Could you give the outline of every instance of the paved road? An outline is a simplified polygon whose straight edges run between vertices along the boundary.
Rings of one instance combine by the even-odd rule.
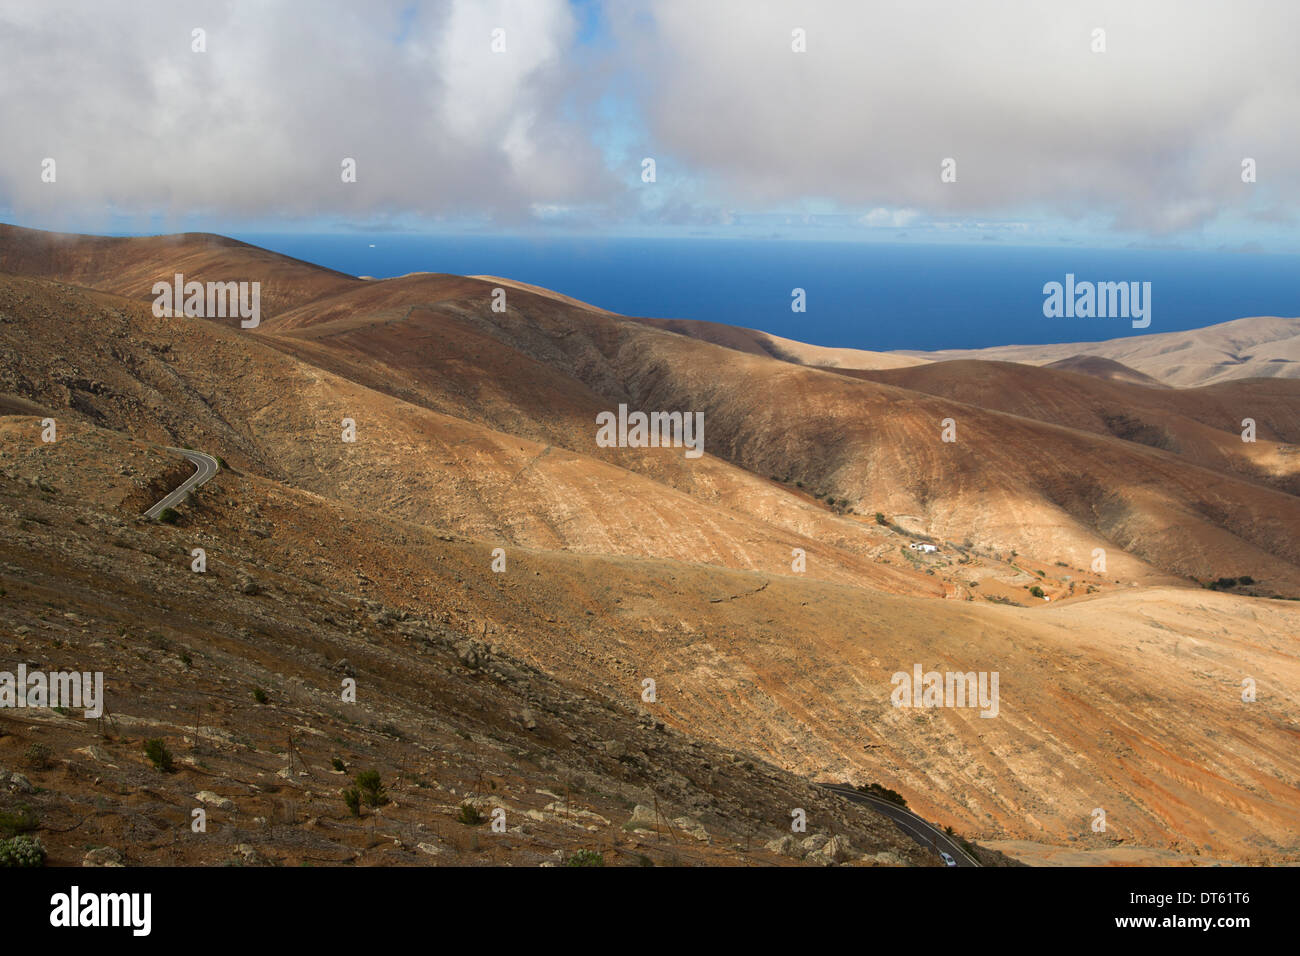
[[[196,466],[196,472],[176,489],[144,513],[146,517],[156,520],[165,508],[174,508],[191,490],[200,486],[218,473],[219,465],[215,458],[202,452],[184,449],[169,448],[169,450],[183,456]]]
[[[902,807],[879,798],[861,793],[846,785],[836,784],[823,784],[826,788],[847,799],[870,806],[893,821],[902,831],[920,845],[935,852],[942,850],[948,852],[956,862],[957,866],[981,866],[978,862],[961,847],[960,843],[936,827]]]

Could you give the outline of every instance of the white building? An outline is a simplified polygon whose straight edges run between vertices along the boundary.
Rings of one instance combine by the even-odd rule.
[[[936,546],[930,543],[918,542],[914,542],[908,545],[911,550],[927,553],[936,553],[938,550]]]

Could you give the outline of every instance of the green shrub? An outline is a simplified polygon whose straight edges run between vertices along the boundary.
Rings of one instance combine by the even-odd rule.
[[[603,867],[605,864],[603,856],[597,851],[585,849],[577,850],[567,858],[563,864],[567,867]]]
[[[1030,594],[1034,597],[1042,599],[1045,595],[1043,590],[1039,585],[1034,585],[1029,590]]]
[[[24,759],[27,766],[33,769],[43,770],[48,768],[52,762],[52,749],[44,743],[32,743],[24,753]]]
[[[155,767],[162,772],[169,773],[175,772],[173,756],[161,739],[154,738],[144,741],[144,752],[146,756]]]
[[[252,696],[257,703],[261,705],[268,703],[269,697],[263,689],[259,687],[255,687],[252,692]]]
[[[334,757],[331,762],[333,769],[341,772],[345,772],[347,768],[342,758]]]
[[[887,526],[888,522],[886,518],[883,513],[877,512],[875,514],[875,520],[877,524],[883,526]]]
[[[346,805],[352,816],[360,816],[361,812],[361,795],[359,790],[355,788],[348,788],[343,791],[343,798]]]
[[[457,817],[458,822],[468,826],[477,826],[482,824],[485,819],[475,806],[467,802],[460,805]]]
[[[166,507],[160,513],[158,517],[158,522],[169,524],[176,524],[180,517],[179,513],[170,507]]]
[[[381,806],[389,802],[385,789],[382,785],[380,774],[374,770],[358,772],[354,779],[357,788],[360,792],[362,801],[368,806],[373,807]]]
[[[20,835],[8,839],[0,840],[0,867],[42,867],[46,859],[46,851],[39,839]]]
[[[13,811],[0,811],[0,835],[10,837],[37,829],[39,825],[39,820],[28,805],[23,804]]]
[[[878,798],[906,809],[907,801],[900,793],[877,783],[869,783],[855,787],[858,792]]]

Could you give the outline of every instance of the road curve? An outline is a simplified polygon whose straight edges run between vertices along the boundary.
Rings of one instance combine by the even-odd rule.
[[[958,841],[910,811],[890,802],[860,792],[847,785],[839,784],[821,784],[826,788],[845,798],[871,807],[890,819],[908,836],[921,846],[936,852],[940,850],[948,852],[956,862],[957,866],[978,866],[982,865],[963,849]]]
[[[172,508],[185,498],[191,490],[200,486],[216,475],[219,470],[219,463],[215,458],[205,453],[186,449],[169,448],[169,450],[181,455],[197,467],[193,475],[160,501],[145,512],[146,517],[156,520],[166,508]]]

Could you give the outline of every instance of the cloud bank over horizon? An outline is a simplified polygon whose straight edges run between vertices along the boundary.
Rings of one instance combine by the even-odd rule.
[[[1297,248],[1295,215],[1300,194],[1300,58],[1294,57],[1300,6],[1280,0],[1250,0],[1229,6],[1207,2],[833,2],[457,0],[423,3],[110,3],[51,0],[40,5],[0,4],[0,214],[14,221],[54,228],[160,230],[210,222],[232,227],[527,230],[605,233],[965,238]],[[1241,181],[1245,158],[1256,161],[1257,182]],[[356,160],[356,182],[342,182],[341,163]],[[955,182],[941,182],[941,163],[954,159]],[[655,182],[642,181],[644,158],[655,159]],[[45,160],[55,160],[56,181],[47,182]],[[195,52],[194,30],[203,30],[204,52]]]

